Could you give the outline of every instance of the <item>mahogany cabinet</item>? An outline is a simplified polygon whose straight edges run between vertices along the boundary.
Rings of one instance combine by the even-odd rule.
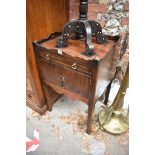
[[[60,33],[53,33],[47,38],[40,41],[34,41],[33,43],[37,64],[38,69],[42,85],[48,87],[52,89],[59,94],[63,94],[73,99],[78,99],[88,104],[88,114],[87,133],[90,133],[91,129],[91,125],[93,113],[95,105],[97,99],[97,95],[96,91],[98,83],[99,83],[101,89],[103,86],[103,81],[109,81],[113,78],[117,60],[119,55],[115,48],[115,44],[112,40],[108,40],[106,44],[102,45],[103,44],[97,44],[95,40],[93,42],[95,49],[96,54],[90,57],[82,54],[85,49],[85,45],[83,41],[77,40],[69,40],[69,46],[62,48],[56,48],[56,38],[60,36]]]
[[[37,40],[49,35],[52,32],[57,31],[61,31],[61,30],[63,26],[69,19],[69,11],[68,7],[69,3],[68,0],[27,0],[26,3],[26,57],[26,73],[27,73],[26,77],[26,81],[27,105],[42,114],[47,110],[51,110],[51,104],[61,96],[57,93],[47,86],[42,86],[41,83],[39,76],[37,67],[34,53],[32,45],[32,41]]]

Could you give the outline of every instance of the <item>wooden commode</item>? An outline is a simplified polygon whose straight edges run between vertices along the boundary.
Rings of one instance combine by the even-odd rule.
[[[97,93],[96,89],[99,82],[101,83],[100,86],[101,88],[102,86],[101,80],[110,81],[113,76],[114,70],[116,66],[116,62],[118,59],[118,53],[115,49],[115,44],[113,40],[109,40],[104,44],[97,44],[95,40],[93,40],[94,50],[96,54],[92,56],[86,56],[82,54],[85,49],[85,45],[83,41],[77,40],[68,40],[68,47],[56,48],[56,40],[62,33],[53,33],[47,38],[40,41],[33,41],[33,45],[36,58],[37,66],[43,89],[44,95],[47,101],[48,106],[51,111],[53,104],[50,103],[50,98],[55,98],[57,99],[63,94],[73,99],[77,99],[82,101],[88,105],[88,114],[87,133],[91,133],[91,125],[93,113],[96,101],[99,95]],[[49,93],[51,88],[58,95],[53,95]]]

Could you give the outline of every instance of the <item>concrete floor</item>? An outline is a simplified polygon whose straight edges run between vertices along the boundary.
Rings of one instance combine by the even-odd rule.
[[[64,96],[58,100],[55,104],[52,111],[45,114],[45,115],[41,116],[37,113],[27,107],[27,114],[26,118],[27,126],[27,131],[26,136],[33,139],[33,132],[35,129],[39,129],[40,135],[39,148],[34,152],[28,152],[27,155],[127,155],[129,154],[128,133],[118,136],[113,136],[95,128],[97,128],[96,124],[93,127],[94,130],[92,135],[87,135],[83,129],[78,125],[78,121],[83,120],[81,119],[86,119],[87,113],[87,105],[79,101],[73,101],[68,98]],[[96,114],[101,108],[101,103],[97,101],[96,108]]]

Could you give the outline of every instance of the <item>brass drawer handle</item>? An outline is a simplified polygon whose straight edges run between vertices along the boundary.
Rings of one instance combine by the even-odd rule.
[[[77,64],[75,63],[71,66],[72,68],[72,69],[76,70],[77,68]]]

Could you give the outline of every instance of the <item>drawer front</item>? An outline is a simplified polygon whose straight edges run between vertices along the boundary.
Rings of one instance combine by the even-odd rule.
[[[80,73],[74,71],[70,69],[63,69],[62,72],[63,83],[63,87],[70,91],[71,91],[78,94],[83,97],[86,98],[90,97],[89,96],[90,81],[90,77]]]
[[[84,74],[91,75],[92,71],[92,67],[85,64],[86,63],[79,62],[76,58],[72,57],[70,59],[66,58],[63,54],[61,55],[62,54],[57,54],[56,56],[56,54],[52,52],[52,55],[51,52],[44,51],[40,51],[42,52],[39,52],[39,57],[40,57],[48,61],[50,61],[55,64],[59,65],[61,67],[67,68],[75,71],[80,72]],[[82,61],[85,62],[85,60]]]
[[[74,59],[72,60],[67,60],[69,59],[64,60],[64,59],[62,56],[56,57],[52,55],[51,55],[47,52],[40,52],[38,59],[38,68],[40,73],[41,79],[52,83],[57,86],[65,88],[67,90],[77,94],[81,96],[82,97],[87,98],[89,97],[91,73],[91,67],[77,63]]]
[[[55,84],[59,86],[63,85],[62,84],[61,77],[61,68],[58,66],[43,59],[39,58],[38,59],[38,63],[39,67],[38,67],[40,74],[42,80],[46,80]]]

